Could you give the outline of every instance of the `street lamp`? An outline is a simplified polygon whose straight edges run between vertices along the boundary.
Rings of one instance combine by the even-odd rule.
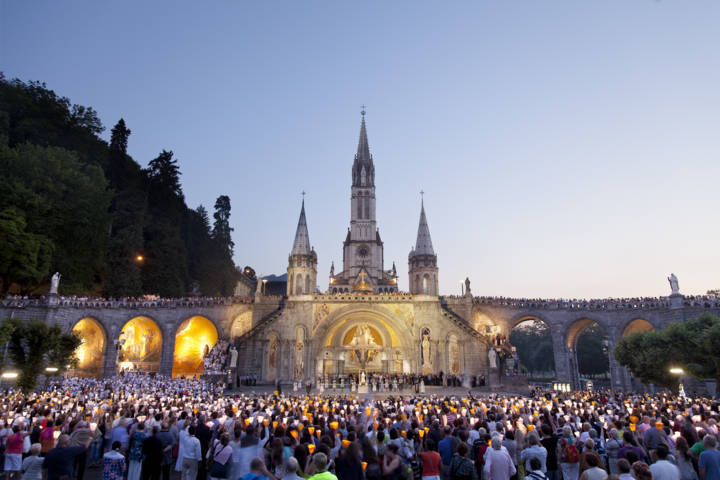
[[[262,280],[263,284],[263,292],[266,296],[267,294],[266,286],[267,282],[267,279],[264,279]]]
[[[669,372],[674,375],[678,375],[679,377],[679,381],[678,392],[680,396],[684,398],[686,397],[684,389],[684,386],[682,382],[682,378],[684,374],[684,370],[682,368],[678,367],[673,367],[669,369]]]
[[[137,254],[135,258],[136,262],[141,263],[144,261],[144,256],[140,254]]]

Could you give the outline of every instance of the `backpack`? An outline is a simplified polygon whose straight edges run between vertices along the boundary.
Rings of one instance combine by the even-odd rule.
[[[563,446],[562,451],[561,462],[568,463],[577,463],[580,461],[580,457],[577,448],[574,444],[570,444],[564,437],[561,441]]]

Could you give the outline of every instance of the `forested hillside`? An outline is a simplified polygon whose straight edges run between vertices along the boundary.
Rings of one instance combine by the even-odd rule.
[[[238,276],[233,260],[230,220],[230,198],[220,194],[214,206],[213,223],[203,205],[191,210],[186,204],[181,183],[180,167],[171,150],[161,150],[155,159],[138,159],[149,166],[145,168],[126,153],[132,132],[122,118],[113,126],[109,144],[99,136],[105,130],[94,108],[73,104],[41,83],[6,79],[0,75],[0,294],[46,292],[50,276],[56,271],[61,273],[60,295],[88,294],[109,297],[135,297],[145,294],[179,297],[194,293],[206,295],[231,295]]]

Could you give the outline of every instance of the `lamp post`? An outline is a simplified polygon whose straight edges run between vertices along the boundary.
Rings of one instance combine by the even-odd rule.
[[[611,352],[610,349],[610,342],[607,338],[602,341],[602,349],[604,354],[607,355],[608,361],[608,366],[610,385],[610,389],[612,393],[614,390],[613,384],[613,380],[612,361],[610,357]]]
[[[267,279],[264,279],[262,280],[263,284],[263,294],[266,295],[267,295],[266,285],[267,283]]]
[[[684,371],[682,368],[678,367],[673,367],[669,369],[669,372],[674,375],[678,375],[679,377],[679,381],[678,392],[680,397],[684,398],[686,397],[684,387],[682,380],[684,375]]]

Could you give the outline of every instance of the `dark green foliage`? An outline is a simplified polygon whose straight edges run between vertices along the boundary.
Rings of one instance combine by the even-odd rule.
[[[101,167],[81,163],[75,153],[58,147],[46,147],[24,144],[11,148],[5,143],[0,145],[0,171],[4,172],[0,180],[0,211],[11,207],[21,211],[25,218],[27,232],[48,238],[54,245],[50,271],[60,271],[63,276],[63,293],[79,293],[89,289],[99,280],[104,264],[110,195]],[[37,285],[43,279],[35,279],[31,284]]]
[[[16,283],[22,288],[37,284],[48,276],[54,247],[53,243],[45,236],[31,233],[26,230],[26,223],[24,215],[17,209],[12,206],[0,211],[0,278],[2,282],[0,293],[5,294],[12,283]]]
[[[111,187],[115,192],[111,207],[112,221],[108,243],[106,262],[106,274],[103,290],[104,295],[108,297],[140,296],[142,292],[141,263],[136,260],[137,255],[144,255],[144,246],[143,229],[147,203],[146,180],[144,173],[136,162],[126,154],[130,131],[121,118],[112,131],[109,153],[108,175]]]
[[[711,378],[720,383],[720,321],[720,317],[706,313],[697,318],[683,322],[673,322],[660,331],[648,331],[631,334],[620,340],[613,353],[616,360],[622,365],[630,369],[631,373],[645,383],[653,383],[674,389],[679,380],[678,376],[669,373],[670,368],[679,367],[692,376],[699,378]]]
[[[183,296],[190,290],[189,269],[202,294],[227,294],[233,292],[235,275],[229,226],[230,200],[224,195],[217,200],[213,232],[207,220],[198,222],[197,215],[186,207],[180,183],[180,170],[171,152],[164,151],[144,170],[127,153],[130,130],[121,118],[113,128],[109,145],[98,136],[104,129],[93,108],[74,105],[39,82],[8,81],[0,74],[0,210],[4,214],[2,226],[14,239],[0,238],[0,248],[14,254],[2,258],[2,289],[7,290],[13,283],[16,289],[26,291],[37,289],[44,292],[50,275],[56,271],[62,273],[61,294],[95,293],[101,289],[104,295],[114,297],[156,294],[167,296]],[[146,258],[142,263],[136,260],[138,254]]]
[[[520,366],[530,373],[541,372],[549,372],[555,370],[553,347],[550,329],[543,321],[531,321],[523,322],[511,331],[509,339],[511,345],[516,347],[518,354]]]
[[[172,158],[172,152],[163,150],[159,156],[150,162],[150,168],[148,172],[148,208],[144,230],[145,260],[142,270],[143,289],[145,293],[156,294],[165,297],[176,297],[183,296],[188,292],[187,259],[185,244],[181,236],[181,228],[185,210],[184,198],[179,179],[180,173],[177,161]]]
[[[33,320],[25,323],[18,319],[11,319],[5,318],[1,328],[8,339],[8,354],[15,368],[19,373],[16,386],[24,392],[30,391],[35,387],[38,377],[45,372],[46,367],[58,367],[58,374],[65,370],[66,366],[73,366],[77,363],[73,353],[81,343],[81,339],[73,333],[64,333],[58,324],[49,325],[41,321]]]
[[[604,349],[603,343],[607,338],[602,328],[597,325],[592,325],[583,331],[578,338],[576,344],[576,348],[578,364],[578,368],[580,375],[597,375],[609,372],[609,361],[608,354]]]

